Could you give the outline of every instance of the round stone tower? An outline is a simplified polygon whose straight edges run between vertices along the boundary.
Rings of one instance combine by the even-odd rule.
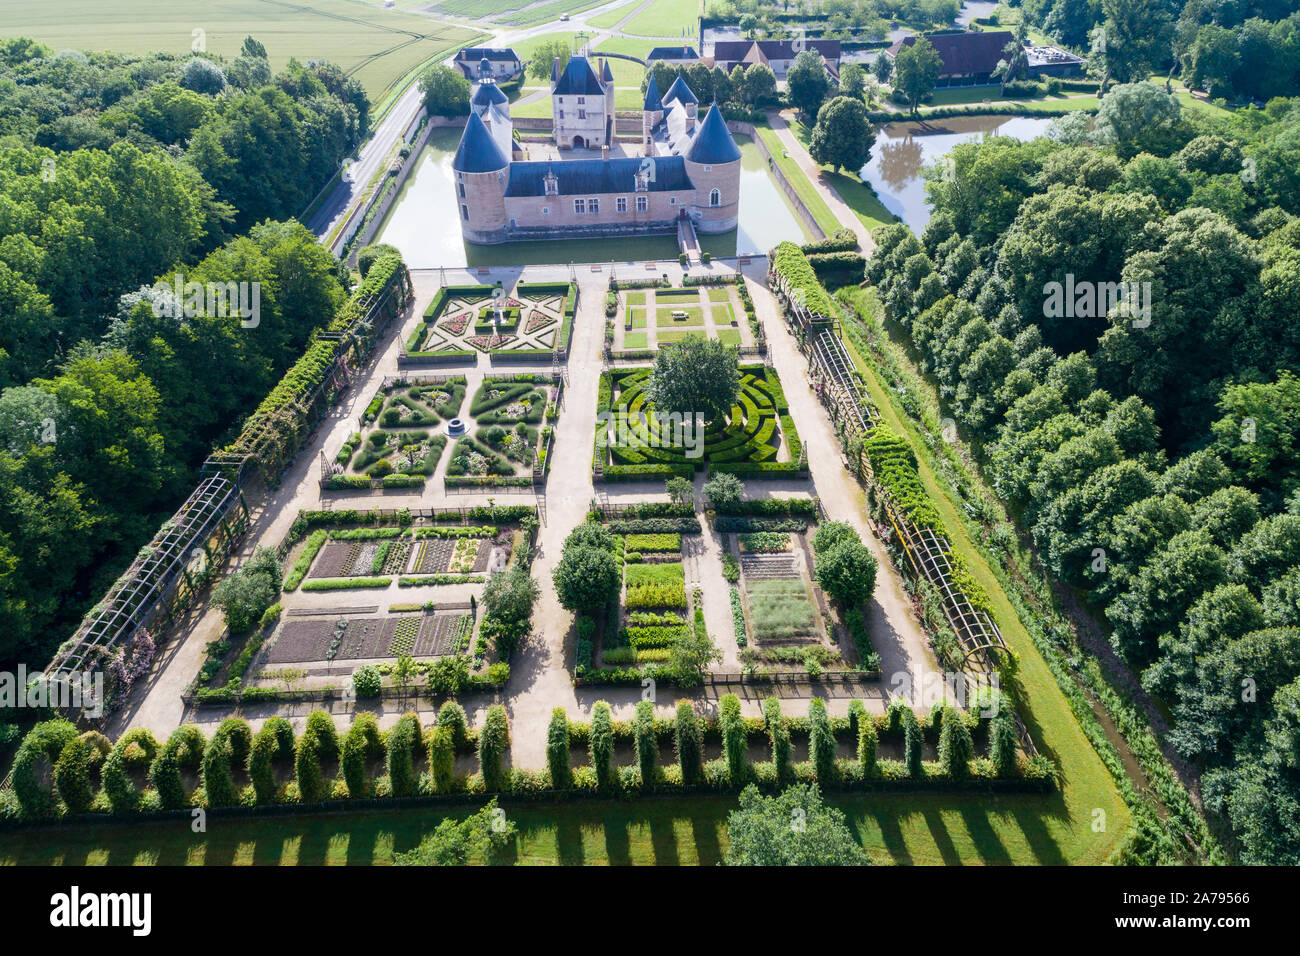
[[[509,167],[509,160],[478,113],[472,109],[453,162],[457,200],[463,236],[469,241],[477,243],[499,243],[507,240],[507,219],[504,198]]]
[[[736,229],[738,221],[741,153],[715,103],[709,108],[683,156],[686,171],[695,188],[694,203],[690,210],[697,232],[704,234],[722,233]]]

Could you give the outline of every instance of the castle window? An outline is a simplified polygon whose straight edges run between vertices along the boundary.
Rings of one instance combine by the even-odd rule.
[[[636,199],[636,210],[639,212],[646,212],[648,209],[648,197],[644,196],[638,196]]]
[[[709,199],[709,205],[712,207],[719,207],[721,204],[721,198],[720,189],[715,188],[710,192]]]
[[[582,120],[586,120],[586,111],[583,109],[578,109],[578,119]]]
[[[676,197],[670,197],[670,205],[676,205]]]
[[[599,214],[599,199],[593,198],[588,201],[588,212],[591,214]]]
[[[542,207],[541,211],[543,215],[549,215],[549,207]]]
[[[585,105],[585,97],[580,96],[576,99],[579,106]]]
[[[466,197],[466,190],[463,182],[459,184],[459,195],[462,199]]]
[[[627,213],[627,201],[626,197],[618,197],[616,200],[616,211],[619,213]]]
[[[585,199],[576,199],[572,201],[575,214],[583,214],[585,211]]]
[[[468,220],[469,218],[469,212],[467,204],[461,203],[461,210],[463,219]]]
[[[710,172],[712,171],[712,167],[707,165],[703,167],[705,172]]]
[[[558,117],[561,119],[565,118],[564,117],[564,112],[561,108],[558,113]]]

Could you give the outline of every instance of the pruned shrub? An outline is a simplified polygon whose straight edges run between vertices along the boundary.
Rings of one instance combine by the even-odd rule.
[[[497,704],[489,708],[479,737],[478,752],[481,772],[485,788],[489,791],[501,791],[506,781],[502,761],[509,744],[509,724],[504,706]]]
[[[954,779],[961,779],[967,777],[970,771],[970,761],[975,754],[972,739],[960,712],[950,706],[944,708],[942,712],[940,738],[938,752],[939,762]]]
[[[468,727],[468,720],[463,707],[457,702],[449,700],[444,702],[439,710],[437,720],[437,727],[447,727],[452,733],[453,743],[456,748],[467,746],[469,742]]]
[[[36,724],[27,734],[15,755],[13,767],[13,786],[23,812],[29,816],[45,816],[54,813],[57,807],[53,791],[42,783],[43,767],[48,766],[51,772],[69,741],[76,737],[76,727],[67,720],[57,719]]]
[[[367,761],[378,758],[383,752],[384,748],[377,719],[372,712],[360,712],[356,716],[340,747],[340,764],[349,795],[353,798],[363,798],[370,795]]]
[[[247,770],[253,786],[256,800],[259,805],[276,803],[278,790],[274,778],[273,764],[277,760],[287,760],[292,758],[294,749],[294,735],[291,724],[283,718],[275,717],[269,719],[255,736],[248,756]]]
[[[640,700],[636,706],[634,725],[634,739],[639,767],[643,786],[647,787],[655,783],[657,766],[658,750],[654,727],[654,703],[650,700]]]
[[[809,738],[810,758],[819,783],[828,784],[836,780],[838,776],[835,760],[835,744],[824,702],[819,698],[812,698],[809,705]]]
[[[914,777],[920,777],[923,772],[922,764],[923,754],[923,742],[921,730],[915,714],[910,707],[903,707],[900,711],[901,724],[904,732],[904,761],[909,774]]]
[[[764,718],[768,729],[774,770],[778,784],[785,785],[792,778],[791,753],[791,745],[787,720],[781,710],[779,699],[768,698],[764,701],[763,710]]]
[[[683,700],[678,702],[675,723],[675,746],[683,783],[687,785],[699,784],[702,775],[702,747],[700,723],[692,705],[689,701]]]
[[[552,787],[562,789],[569,787],[571,783],[570,753],[567,714],[563,707],[558,707],[553,710],[547,733],[547,761]]]
[[[114,813],[129,813],[139,810],[141,793],[140,789],[131,778],[130,773],[148,767],[157,756],[158,744],[152,733],[147,728],[133,728],[121,737],[110,751],[101,769],[101,776],[104,792]]]
[[[454,779],[455,753],[454,734],[449,726],[435,726],[428,732],[427,739],[431,781],[434,792],[440,794],[450,793]]]
[[[387,743],[387,763],[391,792],[394,797],[403,797],[412,795],[415,791],[416,780],[414,766],[421,743],[421,729],[418,718],[414,713],[407,713],[401,717],[389,733]]]
[[[79,737],[72,737],[62,749],[55,764],[54,773],[58,793],[67,811],[72,814],[84,813],[89,809],[94,793],[90,779],[90,756],[92,748],[87,741]]]
[[[721,696],[719,703],[719,720],[728,775],[733,786],[738,786],[747,778],[749,769],[748,762],[747,743],[739,699],[734,693]]]
[[[605,789],[612,787],[616,779],[612,761],[614,742],[612,716],[609,704],[604,701],[597,701],[593,708],[589,734],[589,753],[591,764],[595,772],[598,787]]]

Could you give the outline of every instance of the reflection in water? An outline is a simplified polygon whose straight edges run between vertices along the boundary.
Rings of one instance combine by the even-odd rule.
[[[460,128],[435,129],[375,239],[398,247],[410,268],[424,268],[611,261],[676,260],[679,250],[675,235],[519,242],[488,246],[465,243],[460,233],[451,162],[460,137]],[[767,171],[765,161],[749,137],[735,137],[742,151],[741,194],[743,198],[738,230],[720,236],[700,236],[701,249],[718,258],[764,252],[783,239],[809,238],[784,196]]]
[[[930,122],[903,122],[886,124],[880,130],[869,161],[861,172],[862,178],[871,184],[884,206],[901,219],[915,232],[923,230],[932,212],[926,200],[922,170],[938,162],[958,144],[979,140],[991,135],[1006,136],[1025,141],[1043,135],[1051,118],[1014,116],[951,117]]]

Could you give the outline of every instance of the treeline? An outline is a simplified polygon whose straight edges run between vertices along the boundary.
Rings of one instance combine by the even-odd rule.
[[[273,77],[262,45],[251,39],[229,64],[194,56],[59,53],[26,39],[0,41],[0,284],[0,526],[0,665],[40,665],[189,489],[194,466],[269,390],[319,329],[329,324],[345,295],[340,267],[299,223],[280,221],[298,213],[365,133],[369,110],[361,88],[330,64],[291,65]],[[231,290],[242,285],[246,310],[256,290],[257,315],[239,314],[232,304],[184,292],[184,283]]]
[[[766,699],[762,717],[744,718],[736,694],[721,697],[717,716],[701,716],[690,701],[679,700],[673,717],[656,717],[653,701],[641,700],[632,721],[614,721],[609,703],[595,701],[590,724],[570,720],[563,707],[553,710],[547,729],[547,768],[535,770],[509,766],[512,731],[504,705],[491,705],[480,729],[471,728],[461,704],[444,701],[433,724],[424,728],[415,713],[406,713],[388,731],[380,731],[375,714],[360,711],[343,734],[327,711],[310,712],[300,735],[285,718],[271,717],[256,733],[243,717],[226,718],[208,737],[194,724],[181,725],[163,742],[145,728],[130,729],[114,742],[98,731],[81,732],[62,718],[38,723],[27,733],[14,756],[12,790],[0,795],[0,821],[39,820],[88,813],[125,814],[196,807],[216,808],[461,794],[508,793],[526,797],[568,792],[630,796],[694,788],[728,793],[755,782],[768,790],[803,781],[846,790],[956,789],[1050,793],[1057,785],[1057,770],[1045,757],[1020,755],[1012,711],[990,690],[966,713],[940,702],[920,715],[897,698],[883,715],[870,715],[861,701],[850,701],[847,718],[830,717],[822,699],[810,700],[807,718],[786,716],[777,698]],[[620,765],[615,759],[618,744],[631,744],[636,763]],[[751,762],[750,746],[769,744],[771,761]],[[477,771],[457,772],[457,757],[477,756]],[[854,746],[853,758],[837,758],[837,738]],[[808,762],[795,762],[795,744],[807,744]],[[722,757],[708,761],[705,746],[721,743]],[[587,751],[588,764],[573,766],[574,749]],[[885,759],[878,751],[882,743],[903,759]],[[673,749],[676,762],[661,761],[660,748]],[[937,748],[937,761],[923,759],[926,745]]]
[[[1019,6],[1026,22],[1089,56],[1090,66],[1100,75],[1122,83],[1146,78],[1153,72],[1178,72],[1191,88],[1204,90],[1216,98],[1266,100],[1300,93],[1300,17],[1292,0],[1240,0],[1228,3],[1213,0],[1053,0],[1025,0]]]
[[[7,212],[0,227],[0,312],[15,318],[0,329],[0,387],[52,371],[77,341],[102,335],[119,297],[267,218],[286,219],[298,215],[368,131],[368,105],[362,88],[330,64],[301,65],[295,61],[273,78],[262,46],[250,37],[241,56],[225,67],[199,57],[59,53],[25,39],[0,40],[0,192]]]
[[[1234,214],[1203,187],[1219,175],[1240,180],[1241,158],[1254,156],[1261,171],[1267,144],[1294,167],[1300,155],[1285,146],[1298,119],[1294,104],[1272,104],[1252,137],[1227,124],[1170,149],[1169,130],[1152,130],[1160,152],[1121,160],[1113,147],[995,140],[956,149],[952,179],[930,184],[936,213],[920,240],[899,224],[877,230],[878,248],[867,269],[890,318],[904,328],[955,417],[977,443],[988,479],[1030,530],[1045,566],[1103,610],[1117,649],[1172,712],[1171,743],[1203,767],[1205,805],[1234,831],[1244,862],[1300,862],[1300,473],[1292,445],[1300,420],[1296,327],[1297,207],[1268,171],[1247,184],[1246,205]],[[1069,272],[1078,283],[1151,282],[1149,316],[1116,307],[1096,320],[1062,318],[1045,306],[1049,282],[1064,283]]]

